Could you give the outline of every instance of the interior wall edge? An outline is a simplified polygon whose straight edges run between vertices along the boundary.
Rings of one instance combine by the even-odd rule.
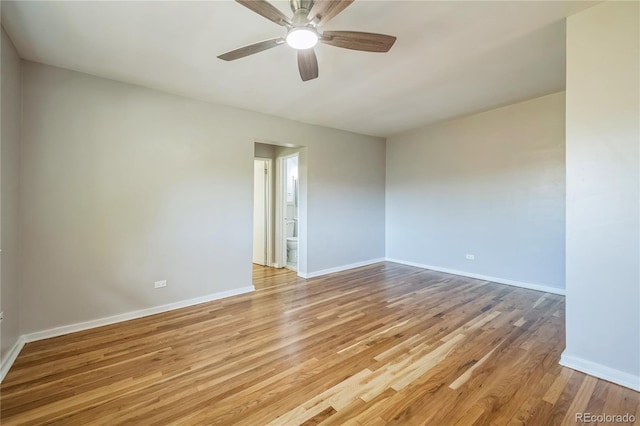
[[[144,317],[156,314],[170,311],[229,297],[249,293],[256,290],[252,285],[239,288],[218,292],[205,296],[198,297],[177,302],[157,306],[93,320],[56,327],[23,335],[27,343],[59,336],[85,330]]]
[[[632,374],[606,366],[602,364],[587,360],[567,353],[566,349],[562,354],[559,364],[563,366],[622,386],[640,392],[640,376]]]
[[[335,267],[306,273],[302,272],[298,272],[298,276],[305,279],[309,279],[333,273],[340,272],[360,267],[366,266],[377,263],[383,262],[387,259],[383,258],[377,258],[368,260]]]
[[[21,335],[15,343],[7,353],[2,359],[0,363],[0,384],[2,382],[23,348],[26,343],[27,343],[24,335]]]
[[[545,284],[535,283],[531,283],[484,275],[430,265],[386,257],[386,261],[440,272],[472,278],[518,287],[536,291],[546,292],[562,296],[566,296],[565,289],[552,286]]]
[[[2,26],[1,31],[1,78],[2,94],[1,133],[0,140],[1,162],[0,193],[1,197],[0,221],[2,230],[0,240],[2,251],[0,258],[0,291],[2,295],[0,305],[3,316],[0,326],[0,359],[2,368],[13,357],[20,338],[21,330],[21,275],[19,266],[22,256],[20,197],[20,182],[22,131],[21,83],[22,79],[21,59],[11,39]]]
[[[9,351],[6,357],[3,358],[0,367],[0,384],[5,377],[26,343],[37,341],[117,323],[127,321],[191,306],[234,296],[253,292],[256,289],[252,286],[247,286],[239,288],[215,293],[209,295],[158,306],[93,320],[62,326],[21,335],[15,344]]]
[[[141,318],[152,315],[179,309],[226,298],[253,292],[255,289],[252,285],[240,288],[219,292],[204,296],[164,305],[157,306],[84,322],[67,325],[21,335],[17,342],[11,349],[8,354],[2,361],[0,368],[0,384],[15,361],[20,352],[26,343],[42,340],[81,331],[87,330],[117,323]]]

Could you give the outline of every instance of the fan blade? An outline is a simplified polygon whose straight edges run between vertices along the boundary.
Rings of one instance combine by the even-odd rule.
[[[235,1],[251,10],[256,13],[266,18],[279,25],[284,26],[291,26],[292,24],[291,20],[278,9],[274,6],[264,0],[237,0]]]
[[[223,54],[218,56],[218,58],[226,61],[230,61],[245,57],[283,44],[286,42],[282,37],[278,38],[267,40],[242,47]]]
[[[355,0],[316,0],[313,5],[308,15],[308,18],[311,22],[315,17],[317,20],[317,26],[324,24],[347,8]]]
[[[337,47],[355,50],[374,52],[388,52],[395,42],[397,37],[382,34],[348,31],[324,31],[321,38],[321,42]]]
[[[311,47],[310,49],[298,50],[297,57],[299,70],[302,80],[305,81],[311,80],[317,78],[319,74],[317,59],[314,51]]]

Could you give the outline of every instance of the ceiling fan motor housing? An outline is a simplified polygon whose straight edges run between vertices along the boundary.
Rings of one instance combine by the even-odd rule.
[[[290,6],[294,14],[299,10],[301,9],[306,10],[307,15],[308,14],[312,7],[314,2],[313,0],[290,0]],[[305,21],[306,19],[306,14],[305,16]]]
[[[294,15],[292,19],[293,27],[312,27],[312,25],[308,18],[308,9],[300,8],[294,11]]]

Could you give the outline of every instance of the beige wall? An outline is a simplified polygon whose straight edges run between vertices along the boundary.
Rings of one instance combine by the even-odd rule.
[[[253,162],[255,141],[266,140],[305,146],[303,159],[308,198],[307,242],[307,273],[384,256],[384,140],[275,118],[232,108],[190,100],[152,90],[33,63],[23,63],[23,94],[24,112],[22,178],[24,246],[22,332],[27,333],[197,297],[251,285]],[[167,288],[153,289],[154,280],[168,279]]]
[[[564,92],[547,96],[393,136],[387,141],[386,228],[387,257],[443,269],[522,283],[533,286],[564,288],[564,229],[565,199],[564,134]],[[475,260],[466,260],[466,254],[474,254]]]
[[[614,382],[640,390],[640,84],[640,2],[605,2],[568,18],[567,25],[567,150],[567,311],[566,316],[567,346],[562,358],[563,364]]]
[[[0,360],[4,360],[5,356],[17,341],[20,334],[19,323],[19,270],[18,266],[20,254],[18,232],[19,217],[18,210],[19,201],[18,194],[19,182],[20,128],[21,117],[20,60],[11,41],[3,29],[1,36],[1,134],[0,145],[1,167],[0,185],[1,201],[0,218],[1,216],[0,245],[2,251],[0,255],[1,282],[0,289],[0,310],[4,312],[4,318],[0,326],[1,341],[0,346]]]

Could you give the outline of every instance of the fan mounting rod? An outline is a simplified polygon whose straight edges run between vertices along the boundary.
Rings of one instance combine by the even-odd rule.
[[[307,14],[308,14],[312,7],[314,2],[313,0],[290,0],[290,6],[294,14],[299,10],[301,9],[306,10]]]

